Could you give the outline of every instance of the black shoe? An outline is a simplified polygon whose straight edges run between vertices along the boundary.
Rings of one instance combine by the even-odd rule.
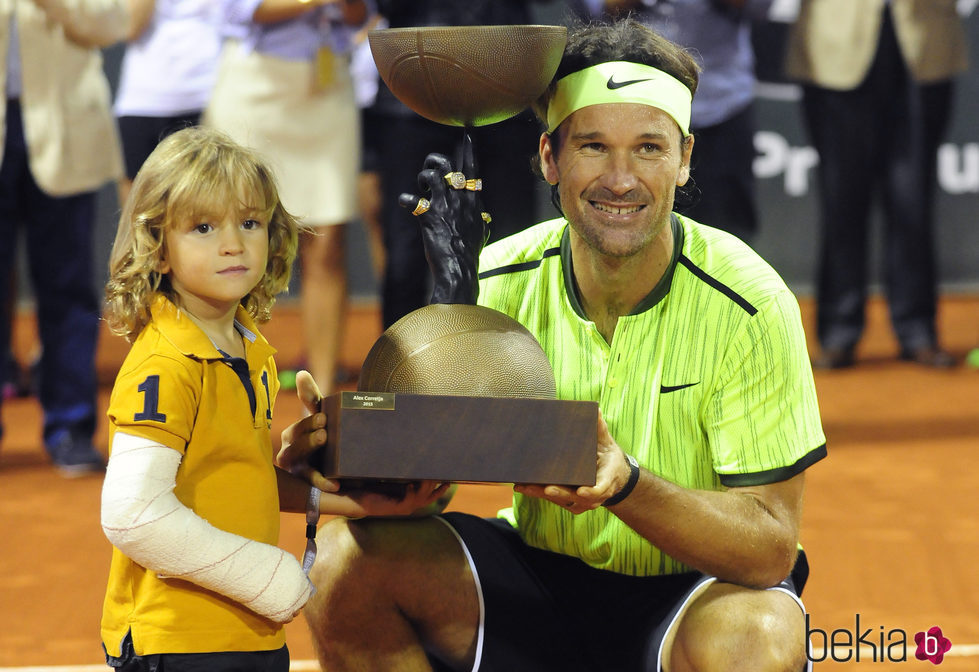
[[[73,435],[68,431],[63,431],[55,440],[46,446],[48,452],[56,469],[65,477],[73,478],[92,473],[103,472],[105,468],[105,460],[93,447],[90,439],[83,439]]]
[[[824,348],[818,357],[813,360],[812,365],[814,369],[829,370],[847,368],[854,365],[855,361],[853,348]]]
[[[949,353],[935,346],[926,346],[919,348],[902,350],[898,358],[904,361],[909,361],[927,367],[943,369],[952,368],[957,365],[957,361],[955,357]]]

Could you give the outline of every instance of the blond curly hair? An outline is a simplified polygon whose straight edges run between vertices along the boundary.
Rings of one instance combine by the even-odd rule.
[[[121,215],[110,259],[103,314],[111,330],[132,342],[150,320],[150,307],[160,293],[176,303],[177,298],[165,274],[160,273],[161,263],[166,257],[165,233],[184,220],[225,214],[231,207],[259,211],[268,222],[269,248],[265,274],[255,288],[240,303],[257,322],[267,322],[276,295],[287,290],[298,245],[299,223],[281,204],[274,177],[269,167],[255,152],[236,143],[219,131],[202,127],[189,127],[173,133],[159,143],[138,172]]]

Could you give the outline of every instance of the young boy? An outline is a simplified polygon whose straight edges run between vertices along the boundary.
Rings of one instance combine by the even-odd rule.
[[[276,294],[286,289],[297,246],[298,223],[281,205],[271,171],[256,155],[213,130],[189,127],[164,139],[139,171],[121,218],[110,261],[105,316],[111,328],[133,343],[116,379],[109,404],[110,454],[102,496],[102,527],[114,547],[102,619],[102,640],[109,665],[126,670],[289,670],[283,625],[298,614],[313,590],[297,558],[278,548],[279,510],[348,514],[407,513],[439,496],[418,493],[399,502],[326,494],[275,466],[269,428],[278,385],[272,349],[255,325],[267,320]],[[335,491],[338,484],[328,481],[321,486]]]

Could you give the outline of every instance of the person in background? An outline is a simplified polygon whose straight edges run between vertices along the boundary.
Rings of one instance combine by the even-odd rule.
[[[361,170],[358,179],[358,209],[366,230],[374,276],[379,282],[383,279],[386,255],[383,240],[383,229],[381,221],[382,197],[379,171],[384,150],[377,144],[378,126],[383,121],[376,119],[372,108],[377,96],[380,83],[378,71],[371,52],[368,37],[369,31],[387,28],[387,23],[381,15],[375,15],[355,36],[350,66],[357,105],[360,111],[361,129]]]
[[[750,243],[758,234],[758,217],[753,169],[755,122],[754,102],[756,80],[751,35],[752,21],[766,19],[773,0],[603,0],[591,0],[592,4],[603,5],[606,12],[616,15],[627,13],[673,41],[688,48],[701,67],[702,71],[692,115],[691,128],[697,139],[692,161],[691,176],[699,192],[690,205],[681,205],[677,210],[703,223],[730,232]]]
[[[67,477],[103,469],[103,457],[91,444],[97,424],[95,355],[99,323],[99,303],[94,285],[93,246],[97,191],[104,184],[122,177],[122,159],[118,133],[110,108],[110,93],[99,49],[124,40],[127,27],[126,0],[11,0],[0,4],[0,69],[5,75],[6,102],[0,113],[0,125],[4,130],[0,184],[0,239],[10,242],[0,245],[0,298],[9,298],[18,229],[24,232],[41,347],[38,396],[43,412],[43,443],[55,467]],[[11,328],[9,311],[0,311],[0,354],[9,352]]]
[[[929,367],[954,367],[956,359],[940,347],[936,326],[937,278],[933,225],[936,182],[936,152],[950,121],[955,76],[968,68],[965,35],[954,0],[802,0],[797,21],[789,29],[786,74],[803,85],[802,111],[809,136],[819,155],[818,171],[820,238],[816,284],[817,334],[821,349],[813,364],[820,369],[852,367],[865,324],[872,205],[878,198],[884,214],[882,280],[901,359]]]
[[[209,99],[215,81],[221,41],[218,32],[216,5],[212,0],[128,0],[130,16],[127,38],[113,110],[117,117],[125,156],[125,177],[119,182],[119,202],[124,206],[133,179],[144,161],[160,140],[176,130],[198,124]]]
[[[17,355],[17,334],[14,328],[17,312],[17,296],[18,298],[16,260],[10,271],[6,300],[1,303],[0,310],[5,312],[0,324],[8,324],[11,330],[6,354],[0,353],[0,398],[4,400],[27,397],[36,394],[36,382],[40,361],[40,345],[35,338],[31,338],[30,350],[27,354],[27,365],[22,365]],[[7,242],[11,247],[16,248],[16,240]]]
[[[357,181],[360,168],[360,142],[359,119],[348,62],[354,34],[370,17],[371,9],[364,0],[219,0],[224,40],[216,84],[202,123],[225,131],[241,144],[255,148],[267,156],[280,179],[283,203],[314,231],[300,235],[301,304],[307,366],[326,395],[334,390],[347,299],[346,226],[357,214]]]

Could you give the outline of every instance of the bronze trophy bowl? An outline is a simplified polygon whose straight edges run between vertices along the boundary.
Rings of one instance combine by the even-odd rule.
[[[421,116],[445,125],[466,127],[483,126],[505,120],[523,111],[546,89],[558,67],[567,40],[567,29],[562,26],[534,25],[499,25],[492,26],[412,27],[370,31],[368,38],[371,50],[381,78],[396,97]]]

